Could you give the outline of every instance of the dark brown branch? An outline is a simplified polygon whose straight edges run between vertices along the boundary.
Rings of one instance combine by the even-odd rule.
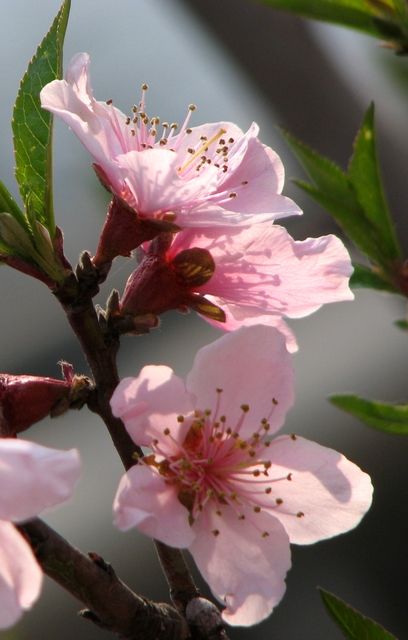
[[[171,548],[155,539],[155,544],[158,555],[169,586],[171,599],[174,605],[180,614],[185,616],[188,603],[193,599],[199,597],[200,593],[195,585],[185,561],[183,554],[179,549]]]
[[[81,266],[77,270],[78,277],[72,275],[55,294],[65,312],[70,325],[74,332],[82,348],[95,382],[95,390],[88,403],[89,408],[101,417],[108,429],[114,444],[126,469],[130,468],[135,462],[135,456],[143,454],[141,449],[133,442],[120,419],[115,418],[112,414],[109,402],[113,392],[119,382],[119,378],[116,362],[116,357],[120,344],[119,337],[112,334],[104,334],[100,327],[96,311],[92,302],[92,298],[98,291],[98,272],[92,264],[88,255],[83,254]]]
[[[111,566],[107,564],[96,554],[86,556],[76,549],[39,518],[18,527],[31,545],[39,562],[45,573],[73,595],[89,609],[81,614],[107,630],[116,634],[123,640],[186,640],[191,637],[186,620],[175,611],[170,605],[153,603],[135,594],[117,577]]]

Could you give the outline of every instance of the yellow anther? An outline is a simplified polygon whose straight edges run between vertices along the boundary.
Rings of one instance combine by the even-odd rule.
[[[221,130],[216,134],[194,153],[185,163],[178,171],[178,174],[182,172],[198,157],[208,148],[210,144],[211,144],[220,138],[220,136],[227,132],[223,129],[219,129]]]

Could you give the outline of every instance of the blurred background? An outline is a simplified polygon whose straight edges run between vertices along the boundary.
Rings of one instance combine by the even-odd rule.
[[[376,103],[380,157],[388,197],[405,255],[408,251],[408,226],[405,221],[407,186],[407,61],[379,48],[377,41],[340,28],[309,23],[243,0],[117,0],[114,4],[91,0],[73,0],[66,41],[65,66],[76,52],[86,51],[91,55],[93,92],[98,100],[111,99],[125,113],[140,99],[140,84],[148,82],[147,112],[172,122],[183,122],[189,103],[198,105],[191,125],[229,119],[245,130],[254,119],[261,127],[260,139],[279,152],[286,167],[287,185],[284,191],[304,209],[304,217],[284,222],[296,240],[340,231],[328,215],[291,184],[289,178],[304,176],[277,129],[278,124],[346,168],[354,136],[371,99]],[[399,298],[361,290],[354,301],[327,306],[308,318],[291,322],[300,347],[295,357],[297,400],[283,431],[294,432],[341,451],[372,476],[375,490],[373,507],[356,531],[309,547],[293,547],[293,569],[288,573],[286,595],[269,619],[253,629],[229,629],[231,640],[340,640],[342,636],[324,612],[315,586],[323,586],[383,625],[400,639],[408,637],[408,622],[406,614],[408,558],[407,484],[407,439],[376,432],[330,406],[325,397],[332,392],[356,392],[365,397],[394,401],[407,401],[408,337],[392,324],[407,313]],[[157,600],[168,600],[167,588],[151,542],[134,531],[123,534],[112,528],[111,503],[123,470],[103,424],[85,409],[34,426],[26,436],[49,446],[81,449],[85,470],[74,500],[44,518],[83,552],[94,550],[112,563],[120,577],[139,593]],[[57,302],[43,284],[3,266],[0,271],[0,371],[59,377],[58,359],[72,361],[78,374],[89,372]],[[55,195],[57,222],[64,230],[67,257],[74,263],[84,248],[94,253],[109,199],[95,178],[87,152],[63,123],[55,122]],[[0,0],[1,117],[0,132],[0,177],[16,198],[10,119],[21,76],[59,8],[58,0]],[[222,335],[192,313],[188,316],[168,313],[151,336],[124,339],[119,359],[121,376],[136,375],[143,364],[162,363],[172,366],[179,375],[187,375],[197,349]],[[0,634],[2,640],[101,640],[109,635],[75,616],[80,605],[48,579],[41,600],[16,628]],[[119,259],[98,300],[103,305],[113,286],[121,291],[134,263]]]

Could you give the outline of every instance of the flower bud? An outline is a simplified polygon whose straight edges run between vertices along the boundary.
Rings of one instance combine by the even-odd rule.
[[[19,271],[44,282],[53,292],[70,274],[72,269],[63,252],[63,240],[61,230],[57,227],[52,239],[48,231],[40,222],[35,221],[32,236],[10,213],[4,212],[0,214],[0,239],[3,246],[0,250],[0,261]]]
[[[28,428],[48,415],[55,417],[63,414],[70,408],[80,408],[84,404],[89,386],[89,380],[83,376],[72,375],[72,368],[63,362],[63,370],[67,375],[67,380],[58,380],[53,378],[22,375],[0,374],[0,437],[12,437]]]
[[[209,251],[201,248],[192,248],[177,253],[173,258],[169,258],[167,253],[172,241],[172,234],[162,234],[150,243],[149,248],[139,267],[129,278],[120,304],[121,315],[141,316],[148,313],[158,315],[172,309],[180,310],[184,312],[186,307],[196,309],[197,305],[205,307],[210,306],[215,308],[211,310],[212,315],[222,311],[204,298],[194,293],[195,289],[209,281],[215,271],[215,263]]]

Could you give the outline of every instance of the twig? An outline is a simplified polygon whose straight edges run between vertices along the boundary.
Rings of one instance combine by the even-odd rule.
[[[122,421],[112,415],[109,401],[119,381],[116,361],[116,357],[120,344],[119,336],[111,331],[102,330],[92,299],[98,293],[100,280],[98,270],[91,261],[89,254],[84,253],[77,269],[76,278],[73,273],[55,294],[66,314],[69,322],[81,345],[94,378],[95,391],[88,402],[89,408],[100,416],[107,427],[126,470],[135,464],[135,458],[142,455],[142,451],[131,439]],[[207,602],[205,607],[190,607],[195,639],[227,640],[219,611],[215,606],[201,598],[192,578],[181,551],[177,549],[168,547],[161,542],[155,541],[157,551],[170,588],[171,599],[184,621],[190,602]],[[142,602],[145,611],[153,611],[152,615],[155,620],[163,618],[163,625],[167,618],[173,623],[173,615],[179,615],[168,605],[156,605],[136,596],[131,592],[135,609],[134,616],[138,616]],[[64,564],[55,569],[55,565],[51,566],[46,552],[43,546],[43,563],[44,571],[72,593],[65,575]],[[82,615],[99,624],[99,610],[90,605],[90,612]],[[141,635],[142,631],[139,620],[137,623],[137,637],[149,639],[151,635]],[[173,635],[163,636],[155,635],[157,639],[164,637],[171,639]],[[120,584],[127,589],[115,576],[115,584]],[[179,640],[189,636],[178,635]],[[185,631],[178,626],[178,632]],[[208,616],[209,607],[212,613]],[[177,625],[181,624],[177,617]],[[27,527],[34,526],[31,522]],[[86,557],[87,563],[92,562]],[[150,633],[150,628],[144,633]],[[128,635],[126,639],[133,637]]]
[[[69,592],[88,608],[85,612],[81,612],[82,616],[91,620],[99,626],[118,635],[123,640],[186,640],[191,637],[186,620],[167,604],[155,604],[135,594],[119,579],[111,566],[104,562],[100,556],[93,553],[86,556],[76,549],[39,518],[17,527],[29,541],[45,573]]]

